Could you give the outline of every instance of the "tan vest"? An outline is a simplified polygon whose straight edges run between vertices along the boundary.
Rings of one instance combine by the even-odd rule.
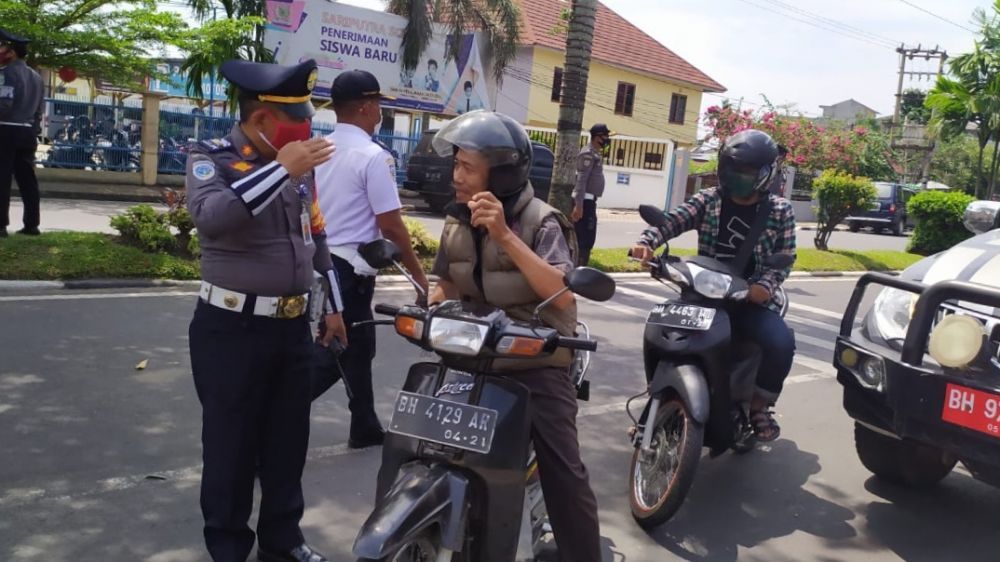
[[[501,308],[512,319],[530,322],[535,309],[542,301],[510,257],[486,234],[482,241],[482,292],[475,282],[474,271],[476,260],[475,240],[470,226],[449,215],[443,229],[442,240],[448,261],[448,273],[462,300],[485,303]],[[536,235],[544,219],[551,215],[558,220],[568,243],[572,258],[576,260],[578,248],[574,229],[567,219],[557,210],[533,196],[533,188],[529,185],[520,195],[513,208],[519,223],[519,236],[526,245],[533,248]],[[531,360],[498,360],[493,363],[496,370],[522,370],[548,366],[563,367],[570,365],[572,358],[570,350],[560,348],[552,356]],[[555,329],[564,336],[575,336],[577,312],[574,301],[567,309],[561,310],[551,305],[540,313],[542,323]]]

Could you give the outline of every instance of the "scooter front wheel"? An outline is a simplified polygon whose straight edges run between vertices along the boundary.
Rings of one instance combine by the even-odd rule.
[[[445,549],[440,543],[439,537],[426,531],[405,543],[388,555],[377,560],[359,559],[358,562],[448,562],[452,560],[452,551]]]
[[[652,424],[646,423],[647,431],[654,431],[650,449],[644,452],[641,447],[636,447],[632,458],[630,470],[630,500],[632,515],[640,526],[647,529],[655,527],[669,520],[681,506],[691,486],[703,446],[704,427],[694,419],[684,402],[676,396],[665,397],[657,410],[656,417]]]

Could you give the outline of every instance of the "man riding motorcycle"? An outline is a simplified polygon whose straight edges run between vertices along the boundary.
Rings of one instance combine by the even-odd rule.
[[[666,226],[646,229],[630,254],[644,262],[653,258],[654,251],[668,240],[696,228],[699,233],[698,254],[731,263],[739,270],[732,273],[743,276],[750,284],[748,302],[736,308],[731,315],[733,328],[738,338],[755,342],[761,348],[762,358],[756,380],[756,389],[750,406],[751,420],[758,441],[774,441],[780,433],[772,408],[791,369],[795,349],[794,336],[779,314],[784,304],[778,289],[788,276],[792,267],[776,269],[767,266],[767,257],[777,253],[796,255],[795,222],[792,206],[786,199],[769,193],[769,186],[778,169],[779,147],[768,134],[755,130],[744,130],[727,139],[720,150],[718,164],[719,187],[702,190],[676,209],[666,213]],[[760,233],[758,238],[749,241],[753,250],[739,251],[753,230]],[[756,229],[750,226],[759,221],[763,222]]]
[[[450,206],[433,272],[440,280],[428,299],[432,305],[451,299],[486,303],[501,308],[514,320],[531,321],[535,307],[564,288],[564,275],[574,268],[577,249],[573,225],[559,212],[535,197],[528,179],[532,161],[531,141],[523,127],[508,116],[479,109],[460,116],[439,131],[433,141],[436,152],[453,151],[455,200]],[[531,395],[532,438],[538,460],[539,474],[560,559],[575,562],[599,562],[601,558],[596,498],[589,484],[588,472],[581,459],[576,427],[577,393],[568,373],[573,357],[568,349],[561,349],[545,359],[495,362],[494,367],[529,388]],[[539,314],[542,323],[572,337],[576,327],[576,304],[572,293],[564,293]]]

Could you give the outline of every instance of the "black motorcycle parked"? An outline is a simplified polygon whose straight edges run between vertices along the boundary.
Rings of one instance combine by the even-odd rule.
[[[649,314],[644,332],[643,355],[647,385],[646,391],[629,401],[649,396],[639,420],[626,408],[634,424],[630,433],[634,448],[629,475],[630,501],[633,517],[643,528],[652,528],[669,520],[681,506],[691,486],[703,447],[708,447],[713,458],[730,449],[742,454],[752,450],[756,442],[749,414],[761,352],[755,344],[733,339],[729,311],[733,305],[745,302],[749,293],[749,284],[733,271],[731,265],[712,258],[697,256],[684,259],[669,255],[669,247],[650,263],[652,278],[676,287],[680,295],[654,307]],[[642,206],[639,213],[650,226],[661,227],[665,222],[663,211],[651,206]],[[769,261],[770,267],[789,267],[792,257],[776,253]],[[787,309],[787,296],[782,292],[784,306],[782,317]]]
[[[409,341],[440,356],[440,361],[413,364],[396,399],[383,450],[375,508],[359,532],[352,551],[363,561],[410,562],[504,562],[536,556],[549,529],[530,438],[529,390],[512,378],[491,370],[494,360],[545,357],[560,348],[595,351],[597,342],[588,338],[563,337],[555,330],[538,324],[515,321],[493,306],[448,300],[431,310],[411,305],[398,307],[381,304],[375,306],[376,313],[393,316],[395,320],[375,322],[394,325],[397,332]],[[565,290],[600,302],[614,296],[615,282],[608,276],[590,268],[579,268],[567,274]],[[361,256],[375,268],[398,266],[399,251],[392,243],[381,239],[361,247]],[[557,297],[558,293],[539,306],[534,317]],[[588,360],[575,361],[575,369],[585,369]],[[518,544],[523,530],[531,544]],[[572,374],[575,382],[583,379],[580,372]]]

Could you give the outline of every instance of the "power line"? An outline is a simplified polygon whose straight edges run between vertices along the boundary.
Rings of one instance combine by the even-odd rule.
[[[841,21],[826,17],[820,14],[789,4],[781,0],[764,0],[767,2],[781,7],[785,9],[794,11],[804,15],[807,17],[825,22],[849,32],[867,36],[881,42],[885,42],[894,46],[902,43],[901,41],[897,41],[865,30],[848,24]]]
[[[814,19],[806,19],[766,6],[747,0],[739,0],[747,4],[812,26],[853,39],[867,43],[874,46],[889,49],[894,49],[896,45],[891,45],[881,40],[876,41],[866,37],[861,34],[850,32],[830,26]]]
[[[978,31],[974,30],[936,13],[930,11],[922,7],[907,0],[898,0],[901,2],[922,12],[964,30],[974,33],[978,33]]]

